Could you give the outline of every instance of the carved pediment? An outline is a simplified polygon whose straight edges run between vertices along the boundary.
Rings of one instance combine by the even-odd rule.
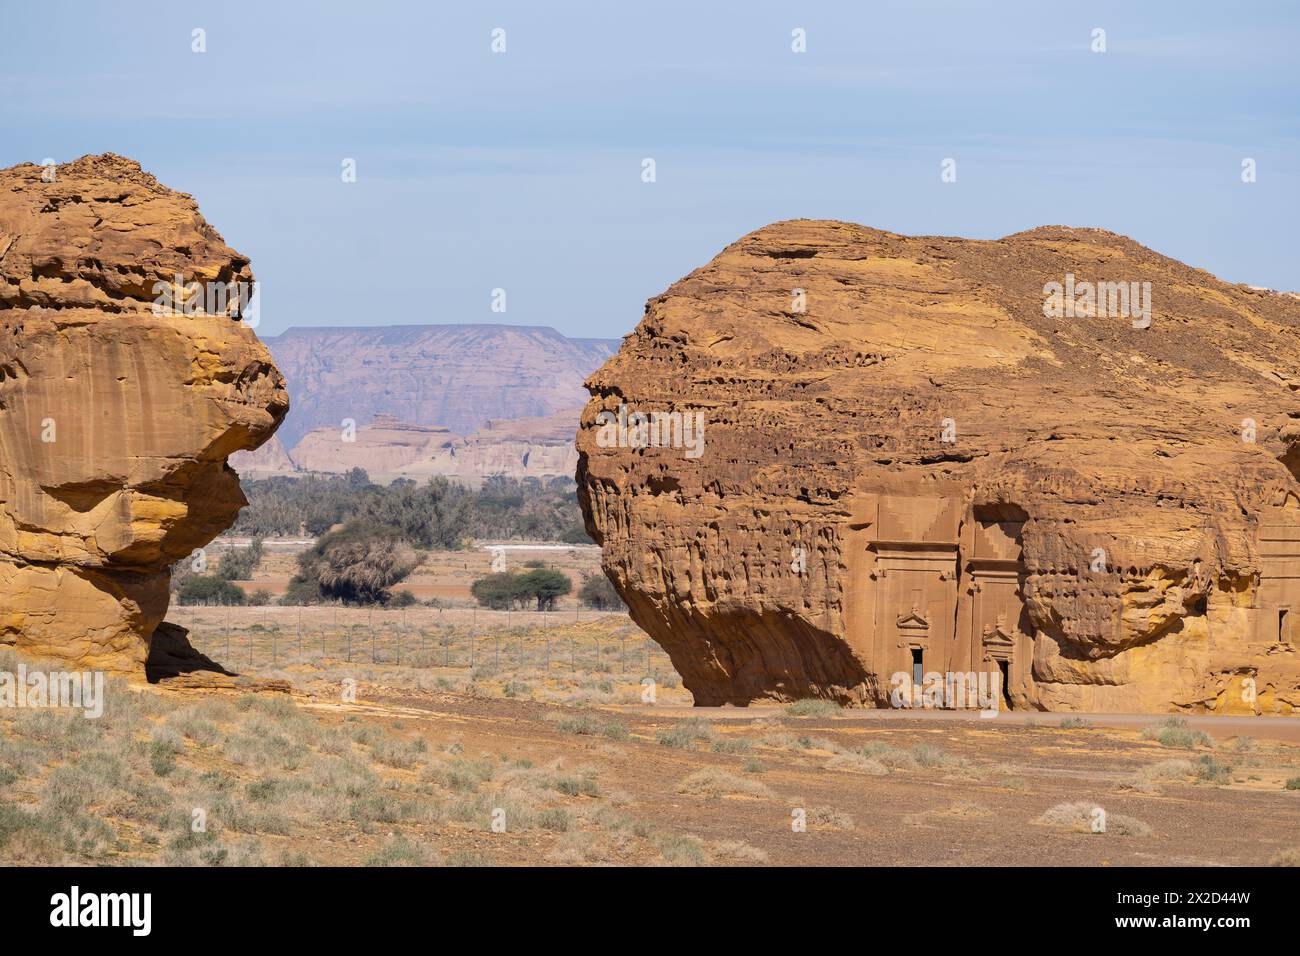
[[[912,607],[907,613],[899,617],[896,621],[896,625],[899,629],[916,631],[923,630],[929,631],[930,623],[921,613],[916,607]]]
[[[985,625],[983,632],[983,645],[987,648],[1013,648],[1016,642],[1017,630],[1006,624],[1005,617],[1000,616],[995,624]]]

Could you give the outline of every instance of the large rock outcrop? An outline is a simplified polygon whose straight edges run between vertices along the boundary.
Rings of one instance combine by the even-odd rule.
[[[105,153],[49,169],[27,163],[0,172],[0,594],[0,643],[83,666],[142,674],[151,641],[167,610],[169,567],[231,525],[245,500],[226,458],[238,449],[254,449],[272,435],[289,407],[283,381],[252,329],[237,314],[253,281],[248,259],[226,245],[189,196],[168,190],[131,160]],[[177,635],[168,629],[166,644],[178,655]]]
[[[591,395],[578,435],[580,495],[590,531],[603,546],[605,567],[639,624],[663,645],[701,705],[810,696],[889,707],[891,689],[928,674],[1005,674],[1006,706],[1052,710],[1290,713],[1300,704],[1300,395],[1300,303],[1295,296],[1226,283],[1104,230],[1046,227],[994,241],[903,236],[840,222],[791,221],[749,234],[647,304],[645,317],[617,355],[587,381]],[[705,439],[660,428],[674,411],[688,423],[701,414]],[[640,425],[637,413],[657,416],[653,430]]]

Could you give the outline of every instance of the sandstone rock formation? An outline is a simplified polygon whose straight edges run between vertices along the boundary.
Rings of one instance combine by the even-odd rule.
[[[992,241],[898,235],[840,222],[791,221],[749,234],[653,300],[618,354],[587,381],[591,396],[578,434],[580,499],[610,575],[638,623],[666,648],[699,704],[818,696],[850,704],[891,706],[891,688],[949,673],[1005,674],[1007,707],[1053,710],[1290,714],[1300,703],[1300,372],[1300,304],[1294,296],[1224,282],[1104,230],[1046,227]],[[703,452],[694,457],[658,427],[668,412],[704,414]],[[654,429],[619,426],[633,412],[658,415]]]
[[[255,448],[271,435],[288,410],[283,381],[252,329],[239,320],[237,295],[220,312],[207,311],[216,298],[203,295],[196,309],[154,311],[162,290],[182,285],[201,290],[251,288],[250,261],[228,246],[201,216],[192,198],[165,188],[133,161],[107,153],[49,169],[26,163],[0,172],[0,594],[0,643],[86,667],[142,673],[151,639],[167,611],[169,566],[231,525],[245,500],[225,458],[236,450]],[[187,656],[173,627],[166,641],[173,664]]]

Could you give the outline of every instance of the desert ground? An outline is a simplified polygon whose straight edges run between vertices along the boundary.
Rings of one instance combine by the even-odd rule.
[[[241,674],[229,691],[180,690],[110,682],[104,717],[6,707],[0,715],[0,862],[8,864],[535,865],[1250,865],[1300,862],[1300,751],[1290,720],[1128,718],[1006,714],[987,720],[935,713],[846,712],[821,703],[743,708],[695,709],[665,657],[621,612],[481,612],[466,608],[371,612],[361,608],[173,608],[170,618],[189,627],[197,647]],[[1093,832],[1101,808],[1105,832]]]

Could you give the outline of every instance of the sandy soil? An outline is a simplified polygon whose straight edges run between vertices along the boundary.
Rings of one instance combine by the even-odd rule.
[[[1062,728],[1063,715],[1006,713],[984,720],[973,714],[853,711],[801,718],[778,706],[696,709],[662,653],[622,614],[513,614],[425,609],[384,613],[318,608],[304,611],[304,649],[297,651],[298,608],[243,608],[226,621],[224,609],[188,609],[182,622],[194,628],[197,645],[218,657],[228,640],[237,666],[251,674],[286,678],[299,690],[299,704],[325,722],[350,718],[392,724],[435,751],[455,748],[543,766],[555,761],[591,773],[605,793],[619,793],[631,813],[660,831],[687,835],[707,847],[741,847],[737,860],[711,851],[708,862],[809,864],[1260,865],[1300,842],[1300,791],[1283,789],[1300,771],[1299,722],[1283,719],[1192,717],[1187,726],[1210,737],[1185,747],[1168,747],[1141,734],[1162,718],[1149,715],[1067,715],[1092,726]],[[524,832],[503,841],[491,833],[473,836],[475,852],[496,863],[555,861],[550,835]],[[1076,803],[1102,808],[1114,824],[1104,833],[1092,833],[1085,821],[1043,822],[1053,807]],[[561,729],[575,716],[615,722],[627,731],[617,738]],[[602,862],[647,862],[633,846],[605,852]],[[341,703],[340,686],[356,681],[357,702]],[[805,811],[806,832],[791,828],[798,810]],[[645,700],[647,676],[654,682],[654,701]],[[341,656],[350,633],[352,661]],[[447,843],[465,836],[428,834]],[[239,659],[251,650],[252,668]]]

